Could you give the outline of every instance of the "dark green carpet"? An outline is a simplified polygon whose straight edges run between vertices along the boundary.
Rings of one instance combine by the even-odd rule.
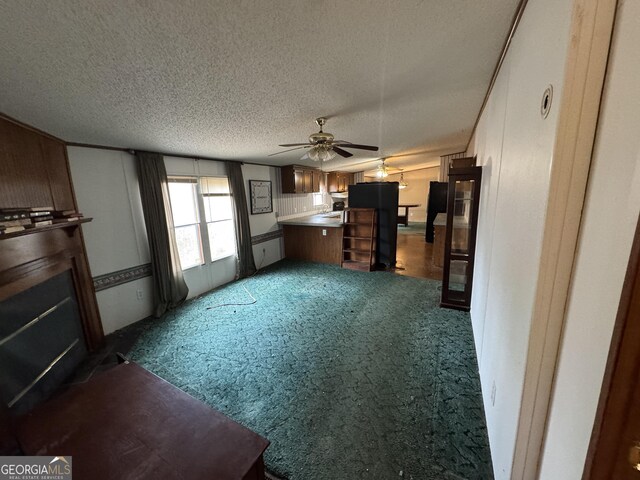
[[[319,264],[283,261],[244,281],[232,283],[191,302],[160,320],[147,320],[130,357],[155,373],[272,441],[265,456],[268,471],[290,479],[492,479],[491,464],[470,322],[466,313],[438,308],[438,282],[400,276],[385,272],[361,273]],[[245,286],[257,300],[255,304],[205,309],[220,304],[251,302]]]

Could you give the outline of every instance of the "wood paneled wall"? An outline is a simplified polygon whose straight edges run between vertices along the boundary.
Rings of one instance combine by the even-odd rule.
[[[93,350],[102,343],[104,336],[80,225],[69,226],[47,231],[36,231],[20,237],[0,239],[0,301],[29,288],[65,270],[71,270],[79,303],[87,348]],[[77,209],[67,158],[66,145],[61,141],[5,118],[0,117],[0,208],[51,207],[57,210],[73,210]]]
[[[0,117],[0,208],[17,208],[21,207],[50,206],[58,210],[68,210],[76,207],[67,161],[65,144]]]

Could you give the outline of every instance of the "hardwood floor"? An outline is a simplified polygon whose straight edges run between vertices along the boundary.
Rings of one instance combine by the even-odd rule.
[[[408,234],[404,234],[399,232],[397,244],[397,263],[394,272],[400,275],[438,280],[442,280],[442,269],[433,265],[432,258],[433,244],[427,243],[425,241],[424,235]]]

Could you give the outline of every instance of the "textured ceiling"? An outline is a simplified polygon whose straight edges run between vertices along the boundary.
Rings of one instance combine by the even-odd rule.
[[[519,0],[246,1],[242,0],[208,1],[7,0],[0,3],[0,111],[68,141],[259,162],[281,165],[297,162],[300,152],[267,157],[280,149],[277,144],[303,142],[317,127],[313,120],[320,115],[330,117],[325,129],[343,140],[381,146],[378,153],[358,151],[352,159],[327,162],[324,168],[360,170],[373,167],[371,161],[384,156],[421,152],[389,160],[390,165],[409,167],[427,164],[440,155],[460,150],[467,142]]]

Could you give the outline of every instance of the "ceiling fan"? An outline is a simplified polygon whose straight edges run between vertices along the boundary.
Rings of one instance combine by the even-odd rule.
[[[323,117],[316,118],[316,124],[320,127],[320,131],[309,136],[309,141],[305,143],[281,144],[280,147],[295,147],[269,155],[272,156],[291,151],[302,149],[309,149],[301,159],[304,160],[308,158],[314,161],[327,161],[333,159],[337,154],[345,158],[350,158],[353,154],[344,149],[359,149],[371,151],[378,151],[378,147],[374,146],[357,144],[342,140],[335,140],[333,135],[327,132],[323,132],[323,127],[326,123],[327,119]]]

